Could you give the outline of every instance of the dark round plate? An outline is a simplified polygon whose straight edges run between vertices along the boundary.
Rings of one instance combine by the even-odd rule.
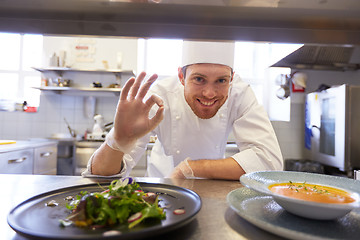
[[[10,211],[7,220],[11,228],[21,235],[29,238],[40,239],[136,239],[148,237],[164,233],[171,230],[181,227],[191,221],[201,209],[201,200],[199,196],[191,190],[171,185],[151,183],[146,183],[138,182],[144,191],[159,193],[160,206],[165,206],[166,218],[165,220],[150,223],[142,224],[130,230],[122,228],[119,226],[93,230],[85,228],[79,228],[74,226],[60,227],[59,219],[64,219],[69,215],[69,211],[66,207],[67,200],[64,199],[68,196],[74,196],[80,193],[80,191],[97,192],[102,191],[98,184],[89,184],[59,189],[35,196],[23,202]],[[103,233],[110,230],[120,230],[122,233],[110,236],[104,236]],[[179,208],[185,209],[185,213],[181,215],[174,215],[173,211]],[[52,207],[46,206],[46,203],[54,199],[59,205]],[[100,185],[107,187],[110,183],[105,183]]]

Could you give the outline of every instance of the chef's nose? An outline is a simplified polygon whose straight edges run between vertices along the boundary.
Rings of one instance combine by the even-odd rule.
[[[202,91],[203,96],[209,99],[210,99],[216,96],[216,88],[210,84],[206,84],[208,85],[204,86],[203,93]]]

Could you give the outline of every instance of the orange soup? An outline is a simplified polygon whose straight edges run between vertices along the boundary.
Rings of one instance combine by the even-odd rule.
[[[288,183],[281,183],[273,184],[268,187],[270,191],[282,195],[293,198],[304,200],[317,202],[324,203],[335,203],[339,204],[355,202],[356,200],[351,194],[343,190],[327,186],[317,185],[305,183],[293,182],[289,181]]]

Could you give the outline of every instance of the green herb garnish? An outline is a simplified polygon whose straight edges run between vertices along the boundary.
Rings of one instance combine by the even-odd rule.
[[[135,182],[132,178],[126,178],[112,181],[108,188],[101,192],[89,193],[85,191],[76,196],[75,199],[66,206],[72,213],[65,219],[60,220],[60,224],[64,227],[72,224],[79,227],[88,227],[95,228],[115,225],[120,224],[127,225],[128,228],[132,228],[149,218],[161,220],[165,219],[166,215],[163,209],[159,207],[158,202],[159,201],[158,196],[154,193],[150,198],[148,193],[143,192],[139,184]]]

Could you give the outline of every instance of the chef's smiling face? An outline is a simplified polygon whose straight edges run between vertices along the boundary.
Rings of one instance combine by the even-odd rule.
[[[205,64],[194,64],[186,67],[186,74],[184,75],[180,67],[178,75],[181,82],[184,86],[184,95],[188,104],[192,110],[199,118],[208,119],[213,117],[225,102],[228,96],[228,92],[233,75],[230,67],[224,65],[203,63]]]

